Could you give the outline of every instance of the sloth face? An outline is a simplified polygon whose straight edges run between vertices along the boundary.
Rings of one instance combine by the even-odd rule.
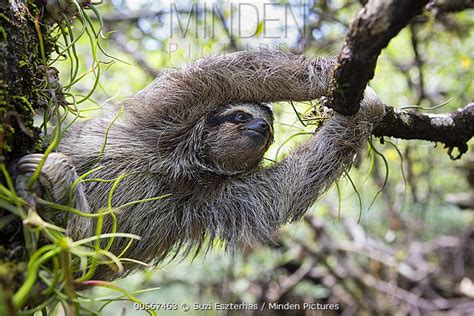
[[[269,107],[263,104],[237,104],[225,107],[222,111],[210,115],[207,120],[208,126],[208,130],[205,139],[205,156],[208,161],[227,171],[238,171],[240,172],[249,171],[257,167],[265,152],[273,141],[273,116]]]

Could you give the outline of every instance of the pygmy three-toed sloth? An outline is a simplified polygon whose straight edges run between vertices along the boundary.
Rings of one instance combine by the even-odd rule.
[[[109,195],[117,217],[117,231],[136,234],[142,237],[126,251],[126,256],[146,262],[160,262],[171,252],[184,252],[209,246],[212,241],[218,239],[229,245],[269,240],[278,227],[301,217],[316,199],[350,166],[357,151],[363,148],[374,126],[384,115],[383,105],[373,93],[367,90],[358,113],[353,116],[343,116],[335,113],[314,136],[291,152],[287,157],[267,168],[260,167],[260,163],[273,138],[273,114],[265,102],[293,100],[297,101],[312,100],[326,94],[335,60],[331,58],[310,58],[276,52],[260,52],[241,52],[205,58],[179,69],[168,70],[162,74],[148,87],[122,102],[125,114],[112,124],[117,113],[75,124],[65,134],[59,147],[59,152],[49,155],[40,175],[40,183],[58,203],[67,203],[69,188],[78,176],[96,167],[102,167],[87,177],[112,180],[122,176],[115,186],[113,194],[109,194],[114,182],[90,181],[80,183],[75,189],[73,206],[83,212],[91,213],[107,207]],[[94,234],[94,221],[77,216],[71,216],[66,227],[73,238],[81,238]],[[29,174],[38,164],[42,155],[35,154],[24,157],[19,163],[19,171]],[[115,238],[111,251],[120,254],[129,241],[124,238]],[[110,270],[102,269],[97,272],[96,278],[116,278]],[[167,194],[171,196],[158,200],[130,203]],[[111,230],[112,221],[107,219],[105,232]],[[127,266],[129,272],[137,266]]]

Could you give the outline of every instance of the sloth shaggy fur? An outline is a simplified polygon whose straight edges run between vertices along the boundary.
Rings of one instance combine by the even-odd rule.
[[[118,232],[132,233],[142,237],[127,250],[125,256],[150,263],[160,262],[171,253],[188,253],[208,248],[216,239],[231,247],[241,243],[246,244],[269,241],[276,230],[282,225],[299,219],[321,194],[350,167],[357,152],[364,148],[374,126],[385,115],[382,103],[368,88],[358,113],[352,116],[333,115],[314,136],[297,147],[282,160],[266,168],[260,167],[260,162],[272,139],[272,114],[264,103],[276,101],[307,101],[323,96],[328,89],[335,58],[310,58],[277,52],[241,52],[204,58],[179,69],[169,69],[143,90],[120,103],[116,109],[123,108],[123,115],[112,125],[116,112],[106,113],[104,117],[74,124],[64,135],[57,153],[49,155],[42,170],[40,182],[56,202],[65,203],[70,185],[82,174],[96,167],[102,167],[87,177],[111,180],[124,175],[113,192],[112,205],[116,210]],[[75,187],[73,206],[83,212],[93,213],[106,207],[112,182],[86,181]],[[269,133],[252,148],[234,123],[214,123],[239,108],[270,124]],[[70,216],[67,227],[71,236],[75,239],[95,235],[94,221],[78,216]],[[40,156],[31,154],[20,161],[20,170],[26,173]],[[126,246],[129,239],[115,238],[111,251],[118,255]],[[106,267],[97,271],[96,278],[112,279],[118,276]],[[130,202],[168,194],[166,198],[119,207]],[[108,215],[104,231],[110,231],[112,223]],[[139,266],[133,264],[126,266],[128,273]]]

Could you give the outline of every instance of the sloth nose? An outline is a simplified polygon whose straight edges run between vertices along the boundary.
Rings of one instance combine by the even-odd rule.
[[[269,131],[269,126],[267,122],[263,119],[253,119],[253,120],[247,123],[245,127],[248,129],[254,130],[259,132],[264,133]]]

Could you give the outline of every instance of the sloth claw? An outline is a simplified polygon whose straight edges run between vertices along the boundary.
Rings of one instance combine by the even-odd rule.
[[[40,163],[43,157],[43,154],[31,154],[21,158],[18,162],[18,170],[22,173],[24,174],[29,173],[33,173],[36,169]]]
[[[18,171],[19,169],[20,173],[25,174],[30,173],[34,173],[38,165],[38,163],[23,162],[18,166]]]
[[[71,164],[70,160],[66,155],[59,153],[50,153],[45,160],[34,188],[28,188],[27,182],[29,181],[29,176],[35,172],[45,156],[44,154],[30,154],[25,156],[18,160],[17,165],[17,169],[20,175],[17,179],[17,188],[28,193],[28,191],[34,192],[41,188],[49,192],[55,202],[63,202],[68,195],[68,191],[71,183],[74,181],[77,176],[74,169]]]

